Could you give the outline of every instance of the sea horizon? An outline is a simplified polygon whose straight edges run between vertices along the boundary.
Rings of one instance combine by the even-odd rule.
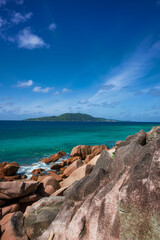
[[[157,123],[155,124],[159,123],[160,125],[160,121],[138,121],[122,120],[115,120],[116,124],[118,122],[131,123],[129,122],[134,123]],[[52,121],[42,120],[44,121],[34,120],[32,121],[31,119],[29,122],[76,122],[81,123],[81,122],[88,123],[94,123],[94,121],[74,121],[76,120],[72,121],[65,121],[67,120],[61,121]],[[24,119],[20,120],[0,120],[0,122],[6,121],[11,122],[27,122],[29,121],[27,121]],[[105,122],[95,122],[98,123],[109,123],[111,122],[107,122],[103,121]]]

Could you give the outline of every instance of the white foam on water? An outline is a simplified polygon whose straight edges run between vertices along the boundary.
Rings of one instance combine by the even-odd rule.
[[[55,162],[54,163],[52,162],[47,164],[42,162],[32,163],[34,164],[28,165],[21,165],[17,173],[18,174],[22,175],[20,176],[26,175],[27,177],[27,179],[31,177],[32,177],[32,176],[31,172],[35,169],[41,168],[45,170],[43,171],[51,171],[50,167],[55,164],[58,163],[62,162],[62,161],[67,159],[71,156],[68,154],[64,156]]]

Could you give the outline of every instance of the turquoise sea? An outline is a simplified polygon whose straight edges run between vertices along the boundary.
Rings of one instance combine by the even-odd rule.
[[[42,157],[46,157],[59,151],[62,150],[68,153],[70,153],[73,147],[80,144],[95,145],[105,144],[111,148],[117,140],[124,140],[129,134],[134,134],[142,129],[145,131],[148,131],[153,127],[151,126],[160,125],[160,123],[149,123],[125,122],[109,123],[75,122],[36,122],[14,121],[0,121],[0,162],[6,161],[10,162],[15,161],[22,165],[26,165],[34,163],[39,161]]]

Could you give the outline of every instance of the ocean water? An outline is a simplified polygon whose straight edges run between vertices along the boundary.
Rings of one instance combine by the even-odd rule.
[[[50,170],[50,164],[40,163],[38,162],[41,158],[46,157],[57,152],[63,150],[68,154],[58,161],[67,159],[73,147],[80,144],[89,145],[96,145],[105,144],[110,148],[114,145],[116,141],[120,140],[124,140],[129,135],[134,134],[142,129],[145,131],[148,131],[154,126],[160,125],[160,123],[139,123],[127,122],[107,123],[63,122],[35,122],[13,121],[0,121],[0,163],[5,161],[10,162],[15,161],[19,163],[21,167],[18,172],[22,175],[26,174],[29,178],[33,169],[42,167],[46,171]]]
[[[106,123],[101,123],[67,122],[36,122],[14,121],[0,121],[0,162],[6,161],[10,162],[15,161],[22,165],[26,165],[34,163],[39,161],[43,157],[47,157],[51,154],[53,154],[61,150],[65,151],[66,153],[70,153],[73,147],[80,144],[95,145],[105,144],[109,147],[113,146],[117,140],[124,140],[129,134],[134,134],[142,129],[145,131],[149,131],[153,126],[160,125],[160,123],[138,123],[128,122]]]

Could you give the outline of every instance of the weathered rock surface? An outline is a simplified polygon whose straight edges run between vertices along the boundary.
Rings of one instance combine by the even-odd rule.
[[[63,151],[61,151],[55,154],[50,155],[50,157],[48,158],[44,158],[39,161],[46,163],[54,162],[66,155],[67,154]]]
[[[0,200],[0,206],[4,205],[6,202],[6,200]]]
[[[133,136],[128,137],[125,141],[119,144],[115,152],[115,156],[111,158],[106,151],[103,151],[92,171],[89,175],[76,182],[65,191],[65,201],[60,211],[57,216],[45,232],[37,239],[41,240],[48,239],[51,233],[54,233],[54,240],[115,240],[160,240],[160,165],[160,147],[159,134],[155,128],[156,133],[150,132],[146,135],[143,131]],[[85,166],[82,166],[71,174],[68,178],[75,172]]]
[[[7,162],[2,162],[4,163],[0,163],[0,180],[3,181],[13,181],[21,178],[21,176],[20,175],[16,175],[17,172],[20,166],[19,167],[18,163],[14,162],[9,163]]]
[[[36,239],[46,230],[57,215],[61,207],[64,202],[64,197],[47,197],[49,198],[44,198],[39,201],[38,202],[33,204],[33,206],[29,207],[25,214],[24,223],[24,227],[28,237],[32,240],[32,239]]]
[[[44,169],[40,168],[36,169],[35,169],[30,173],[33,175],[37,175],[44,171]]]
[[[160,228],[159,224],[160,218],[160,205],[159,201],[160,193],[160,177],[159,173],[160,169],[160,150],[155,152],[153,156],[149,153],[136,164],[132,169],[130,173],[130,178],[125,180],[121,187],[119,197],[119,201],[120,221],[123,227],[120,234],[122,240],[125,240],[126,238],[133,239],[133,232],[135,239],[143,239],[147,240],[156,239],[160,239]],[[132,232],[129,230],[132,229]]]
[[[57,191],[50,195],[53,196],[63,196],[64,191],[69,187],[64,187],[57,190]]]
[[[4,176],[4,173],[3,168],[4,167],[0,168],[0,180],[2,180]]]
[[[150,130],[147,134],[147,142],[154,141],[156,139],[160,138],[160,126],[155,126],[157,127],[153,127],[151,130],[151,132]]]
[[[59,170],[63,167],[63,163],[58,163],[53,165],[50,167],[52,170]]]
[[[19,203],[16,203],[9,205],[2,208],[2,217],[9,213],[13,213],[14,212],[19,211],[20,207]]]
[[[2,234],[4,232],[7,227],[7,224],[11,218],[15,213],[10,213],[6,214],[0,221],[0,223]]]
[[[22,212],[16,212],[18,213],[14,213],[11,217],[9,221],[6,221],[5,227],[4,225],[3,228],[4,232],[1,238],[1,240],[28,240],[28,238],[26,234],[25,233],[23,226],[23,216]]]
[[[103,169],[107,172],[110,165],[111,163],[112,165],[113,160],[110,156],[108,152],[105,150],[103,150],[100,156],[96,162],[95,167],[94,165],[93,170],[91,174],[93,175],[96,170],[99,169]]]
[[[37,181],[38,180],[38,176],[33,175],[33,176],[30,177],[29,180]]]
[[[74,147],[71,152],[71,157],[78,156],[79,156],[86,161],[84,162],[87,163],[95,156],[102,152],[102,150],[108,150],[108,147],[105,145],[97,145],[93,146],[83,145],[79,145],[75,147]]]
[[[84,165],[80,167],[73,172],[71,173],[69,177],[65,179],[61,182],[60,183],[61,188],[66,187],[68,187],[76,181],[77,181],[84,177],[85,176],[90,173],[93,167],[94,166],[88,165]]]
[[[90,165],[94,166],[96,163],[101,154],[99,154],[97,155],[90,160],[89,163],[86,164]]]
[[[20,179],[21,179],[21,175],[17,174],[13,176],[5,176],[3,177],[3,181],[14,181]]]
[[[4,175],[7,176],[12,176],[16,174],[19,168],[20,167],[18,163],[14,162],[10,162],[12,163],[9,163],[4,167],[3,172],[4,170]]]
[[[121,141],[118,145],[116,149],[118,149],[120,147],[125,146],[131,143],[132,142],[136,142],[143,146],[144,145],[146,144],[146,139],[147,135],[142,129],[141,131],[137,133],[134,135],[129,135],[126,139],[125,141]]]
[[[36,190],[39,183],[34,181],[15,181],[11,182],[0,182],[0,199],[12,199],[22,197],[27,195],[35,191]]]
[[[100,184],[102,179],[104,179],[105,176],[106,178],[106,172],[104,169],[100,168],[96,170],[95,170],[94,174],[91,174],[84,177],[81,180],[77,181],[69,187],[70,188],[66,190],[64,195],[65,195],[67,200],[80,201],[83,199],[87,198],[85,197],[87,196],[96,190]]]
[[[62,181],[62,177],[57,174],[56,173],[52,171],[48,171],[49,176],[53,176],[55,180],[56,179],[58,182]]]
[[[3,162],[1,163],[0,164],[0,168],[6,167],[5,166],[9,163],[7,162]]]
[[[52,176],[48,176],[44,178],[39,185],[37,189],[37,191],[39,194],[40,195],[46,197],[44,196],[49,196],[54,193],[54,192],[60,188],[59,182]]]
[[[78,159],[79,160],[74,161],[72,164],[67,167],[63,173],[67,178],[72,172],[73,172],[81,166],[83,165],[82,160]]]
[[[41,197],[34,193],[33,193],[31,194],[30,194],[24,197],[19,199],[19,203],[21,204],[22,203],[30,203],[38,201]]]
[[[65,164],[68,165],[69,165],[75,161],[81,159],[81,160],[83,159],[79,156],[73,156],[75,157],[71,157],[66,160],[64,160]]]

